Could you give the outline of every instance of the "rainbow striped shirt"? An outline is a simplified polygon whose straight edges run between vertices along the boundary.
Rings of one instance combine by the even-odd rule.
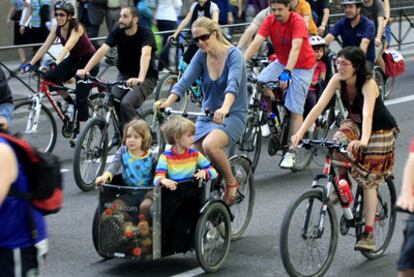
[[[199,170],[205,170],[207,174],[207,179],[212,179],[217,177],[217,172],[212,166],[210,162],[204,157],[202,153],[194,149],[187,149],[184,153],[180,154],[176,152],[171,148],[160,155],[156,168],[154,180],[154,185],[158,186],[162,178],[167,178],[177,182],[184,181],[192,179],[194,174]]]

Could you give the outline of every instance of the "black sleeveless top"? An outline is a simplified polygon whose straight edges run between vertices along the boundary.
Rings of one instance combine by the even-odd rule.
[[[74,58],[88,58],[88,59],[93,56],[95,52],[95,48],[89,39],[86,33],[86,31],[84,31],[82,35],[79,39],[78,41],[71,50],[70,52],[70,56]],[[60,40],[63,46],[65,46],[67,39],[63,38],[63,37],[61,33],[61,27],[57,25],[56,34],[57,36]],[[70,36],[70,30],[68,37]]]
[[[341,99],[344,105],[348,112],[348,119],[350,119],[362,127],[363,111],[363,105],[364,97],[361,91],[357,91],[355,95],[351,95],[350,89],[346,86],[345,82],[341,82]],[[374,109],[372,127],[372,131],[386,130],[391,129],[397,127],[397,124],[394,118],[387,108],[379,95],[376,99]]]

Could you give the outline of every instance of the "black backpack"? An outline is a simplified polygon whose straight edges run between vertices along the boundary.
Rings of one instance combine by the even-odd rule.
[[[32,202],[32,204],[46,215],[56,213],[61,209],[63,202],[63,184],[62,175],[60,171],[61,165],[59,158],[53,154],[47,153],[43,153],[32,147],[26,140],[9,134],[2,130],[0,130],[0,137],[3,138],[9,142],[16,153],[18,159],[23,165],[24,171],[27,177],[29,190],[28,192],[21,192],[11,188],[8,195],[25,199]]]

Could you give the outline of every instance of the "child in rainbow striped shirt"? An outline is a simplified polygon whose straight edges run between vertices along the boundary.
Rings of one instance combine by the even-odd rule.
[[[206,159],[202,153],[197,150],[191,148],[193,141],[193,136],[195,132],[195,124],[190,120],[180,116],[176,116],[164,123],[161,129],[168,143],[172,145],[171,149],[167,150],[162,154],[160,156],[156,168],[154,180],[154,185],[157,186],[163,185],[171,190],[175,190],[178,182],[190,180],[193,178],[199,179],[201,178],[206,180],[217,178],[217,172],[212,166],[210,162]]]

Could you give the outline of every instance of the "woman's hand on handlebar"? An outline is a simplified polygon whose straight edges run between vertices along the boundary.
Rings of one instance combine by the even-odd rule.
[[[367,147],[359,140],[352,140],[348,145],[347,151],[349,152],[347,153],[359,153],[359,152],[364,150]]]
[[[408,193],[403,191],[396,202],[396,206],[404,210],[407,210],[411,212],[412,213],[414,213],[414,196],[413,194],[408,192]]]
[[[87,70],[83,69],[78,69],[76,73],[76,75],[82,79],[86,79],[84,78],[89,77],[90,74]]]
[[[171,42],[169,41],[173,42],[177,41],[177,35],[173,34],[174,35],[170,35],[168,38],[168,42]]]
[[[229,114],[229,110],[225,108],[221,107],[221,108],[216,110],[214,113],[213,121],[217,124],[223,124],[224,120],[225,117]]]

